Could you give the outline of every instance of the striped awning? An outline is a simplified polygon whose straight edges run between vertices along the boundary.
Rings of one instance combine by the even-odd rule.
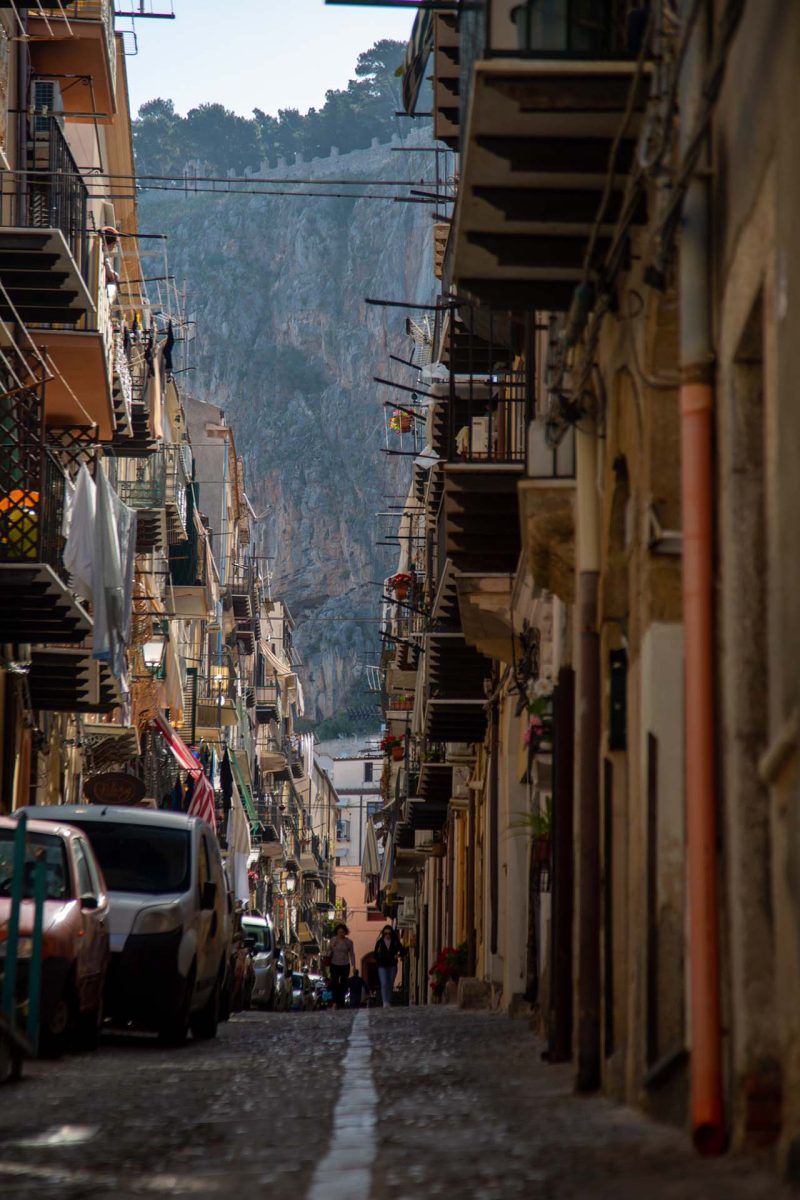
[[[216,830],[215,805],[214,791],[199,762],[193,755],[162,712],[158,712],[153,723],[164,738],[181,768],[187,771],[194,781],[193,793],[188,815],[197,816],[204,820],[212,829]]]
[[[405,112],[410,115],[414,112],[430,54],[433,48],[434,18],[434,10],[427,8],[420,8],[417,13],[405,54],[402,86],[403,104]]]

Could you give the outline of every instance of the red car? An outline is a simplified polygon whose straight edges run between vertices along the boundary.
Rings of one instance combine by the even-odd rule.
[[[88,840],[80,831],[63,823],[28,820],[27,833],[29,844],[44,851],[46,870],[46,889],[43,924],[42,977],[40,1020],[40,1048],[45,1054],[61,1053],[74,1036],[86,1048],[95,1046],[103,1018],[103,988],[109,961],[108,900],[104,878]],[[15,820],[0,817],[0,962],[4,964],[11,905]],[[26,997],[34,919],[33,888],[33,862],[27,862],[20,926],[18,962],[18,997]]]

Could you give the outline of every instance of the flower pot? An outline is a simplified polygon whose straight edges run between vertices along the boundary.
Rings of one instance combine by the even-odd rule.
[[[549,865],[550,859],[550,834],[539,834],[534,836],[532,848],[533,858],[534,863],[538,866],[545,866]]]
[[[398,762],[403,761],[404,757],[404,749],[402,745],[398,746],[393,746],[391,749],[391,757],[393,761]]]
[[[390,423],[392,430],[402,433],[407,433],[411,431],[412,425],[412,419],[409,414],[399,411],[395,411],[392,415]]]
[[[395,585],[395,598],[399,601],[405,601],[409,593],[409,585],[406,583],[399,583]]]

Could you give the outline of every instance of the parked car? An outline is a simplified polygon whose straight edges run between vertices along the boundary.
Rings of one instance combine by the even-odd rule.
[[[85,1048],[95,1046],[103,1018],[103,991],[109,963],[109,901],[105,880],[94,853],[84,833],[58,820],[59,812],[55,809],[53,821],[28,820],[27,835],[31,846],[44,852],[46,884],[43,926],[40,1025],[40,1045],[43,1052],[51,1054],[63,1051],[74,1035]],[[11,906],[14,842],[17,825],[16,820],[0,818],[0,958],[4,963]],[[26,862],[18,955],[18,983],[25,996],[31,957],[34,913],[33,896],[33,861]]]
[[[220,1020],[228,1020],[232,1012],[238,1012],[250,1009],[252,993],[255,985],[255,974],[252,949],[247,945],[242,925],[241,902],[236,902],[229,892],[228,899],[228,908],[232,921],[232,936],[226,980],[223,990],[220,1015]]]
[[[288,968],[283,952],[278,952],[275,962],[276,981],[275,986],[275,1011],[287,1012],[291,1010],[293,991],[293,974]]]
[[[157,1031],[164,1042],[180,1045],[190,1029],[197,1038],[215,1037],[231,945],[231,924],[226,887],[218,845],[209,827],[197,817],[148,809],[107,806],[66,806],[50,809],[29,809],[29,814],[71,824],[90,840],[108,885],[111,958],[105,991],[106,1012],[115,1024]]]
[[[245,914],[242,919],[242,926],[245,942],[250,944],[255,977],[251,998],[252,1006],[273,1009],[275,1004],[276,981],[274,936],[271,919],[260,916]]]
[[[314,989],[307,974],[295,971],[292,975],[292,992],[291,1011],[311,1011],[314,1006]]]

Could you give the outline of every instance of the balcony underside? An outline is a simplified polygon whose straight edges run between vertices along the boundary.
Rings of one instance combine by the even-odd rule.
[[[452,765],[444,763],[423,762],[420,766],[420,771],[417,789],[418,796],[425,802],[444,804],[449,803],[453,788],[453,770]]]
[[[47,22],[32,9],[28,12],[28,27],[31,64],[34,73],[42,76],[69,77],[71,86],[62,88],[65,119],[89,124],[95,119],[100,123],[110,123],[116,111],[115,73],[111,63],[106,26],[101,19],[82,19],[73,15],[70,6],[66,4],[67,22],[58,11],[49,13]]]
[[[448,803],[423,802],[409,803],[409,823],[414,831],[429,831],[436,832],[441,830],[446,826],[448,818]]]
[[[116,457],[144,457],[155,452],[158,447],[158,443],[153,434],[149,410],[144,403],[134,400],[131,406],[130,427],[129,433],[118,426],[111,441]]]
[[[40,644],[82,642],[92,630],[92,620],[53,570],[45,564],[25,563],[0,563],[0,642]]]
[[[115,680],[108,666],[93,659],[91,647],[70,649],[62,648],[38,648],[33,651],[28,680],[32,709],[45,711],[86,713],[111,711],[120,704],[120,694]]]
[[[453,224],[452,277],[457,287],[484,302],[506,308],[566,310],[581,276],[604,191],[608,161],[625,109],[634,63],[617,61],[574,62],[509,59],[476,62],[468,127],[463,136],[462,176]],[[636,112],[622,146],[617,175],[593,251],[599,257],[608,249],[623,202],[626,171],[631,163],[640,117]],[[645,75],[636,109],[643,108],[648,83]],[[647,220],[644,202],[633,216],[638,224]]]
[[[41,323],[73,325],[95,308],[92,299],[62,231],[57,228],[37,228],[12,226],[0,228],[0,280],[9,296],[0,298],[0,315],[6,322],[14,319],[13,307],[25,324]]]
[[[505,465],[489,462],[482,466],[473,464],[463,467],[452,463],[446,467],[444,506],[446,553],[457,571],[465,573],[514,571],[520,554],[520,538],[517,493],[517,483],[523,472],[522,464]]]
[[[526,551],[536,585],[558,596],[567,603],[573,603],[575,596],[575,480],[546,480],[524,479],[519,486],[519,503],[520,519]]]
[[[487,657],[511,664],[515,662],[515,652],[512,616],[512,576],[506,573],[495,574],[459,575],[456,580],[462,628],[466,642]]]
[[[46,358],[51,360],[56,376],[47,383],[45,394],[46,421],[48,425],[66,426],[84,424],[89,420],[97,424],[99,440],[111,440],[115,424],[107,349],[101,332],[31,329],[31,336]]]
[[[462,700],[440,699],[428,701],[425,718],[425,734],[430,740],[469,743],[482,742],[486,731],[485,696],[478,699]]]
[[[174,610],[177,616],[185,618],[208,619],[213,615],[213,604],[209,603],[208,590],[203,582],[196,585],[177,585],[173,584],[172,591],[174,602]]]
[[[140,554],[145,554],[165,549],[169,540],[168,535],[166,513],[165,508],[155,508],[153,509],[137,509],[136,551]]]

